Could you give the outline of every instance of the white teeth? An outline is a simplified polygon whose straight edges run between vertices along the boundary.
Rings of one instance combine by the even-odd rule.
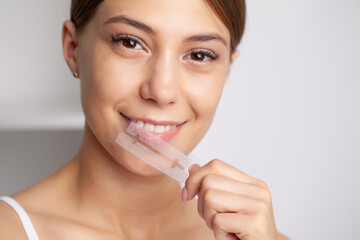
[[[136,127],[140,128],[144,128],[144,122],[140,121],[137,121],[136,123]]]
[[[149,123],[145,123],[144,125],[144,129],[149,131],[154,132],[155,125],[154,127],[154,125]]]
[[[155,125],[148,123],[143,123],[145,122],[138,120],[140,121],[136,121],[136,127],[145,129],[145,130],[156,133],[161,133],[166,132],[172,130],[176,128],[176,125]]]
[[[159,126],[155,126],[154,131],[156,133],[163,133],[165,130],[165,126],[161,125],[157,125]]]

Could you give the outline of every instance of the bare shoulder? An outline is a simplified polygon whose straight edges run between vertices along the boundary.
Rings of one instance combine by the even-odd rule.
[[[22,224],[15,211],[6,203],[2,201],[0,201],[0,239],[15,240],[27,239],[27,237],[24,229],[23,228]]]

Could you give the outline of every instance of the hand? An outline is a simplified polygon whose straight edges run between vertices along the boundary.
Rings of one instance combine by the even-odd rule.
[[[212,229],[216,240],[239,240],[274,240],[278,237],[273,212],[271,195],[267,186],[263,181],[247,175],[236,168],[227,164],[220,160],[213,160],[202,167],[196,164],[191,166],[189,170],[190,175],[186,181],[185,186],[182,192],[182,200],[187,201],[192,199],[198,194],[198,212],[205,221],[208,227]]]

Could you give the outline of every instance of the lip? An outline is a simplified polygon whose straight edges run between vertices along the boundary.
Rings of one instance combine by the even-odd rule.
[[[138,118],[125,115],[122,113],[120,113],[123,117],[129,120],[143,121],[145,123],[149,123],[155,125],[175,125],[177,126],[182,124],[186,122],[182,122],[166,121],[157,121],[150,119],[142,118]]]
[[[123,117],[123,119],[127,121],[128,125],[134,120],[138,121],[142,121],[145,123],[149,123],[155,125],[174,125],[177,127],[176,128],[166,132],[160,133],[155,133],[147,131],[148,134],[151,134],[161,138],[164,141],[168,141],[172,138],[179,132],[182,127],[186,122],[186,121],[181,123],[172,121],[157,121],[150,119],[141,118],[129,117],[125,115],[122,113],[119,114]]]

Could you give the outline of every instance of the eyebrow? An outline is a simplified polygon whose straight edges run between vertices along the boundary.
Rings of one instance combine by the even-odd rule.
[[[124,23],[132,26],[152,35],[156,35],[157,34],[155,30],[154,30],[149,26],[134,19],[132,19],[124,15],[120,15],[118,16],[112,17],[105,21],[104,24],[119,23]],[[226,47],[227,45],[225,39],[218,34],[216,33],[210,33],[208,34],[203,34],[193,35],[189,37],[188,37],[183,41],[188,42],[205,42],[213,40],[221,41],[219,42],[223,43]]]
[[[189,42],[196,41],[204,42],[212,40],[217,40],[224,44],[226,47],[227,45],[227,44],[224,38],[219,35],[220,34],[214,33],[209,33],[211,34],[207,34],[195,35],[191,36],[185,39],[185,42]]]
[[[152,35],[156,35],[155,31],[149,26],[136,20],[135,20],[123,15],[118,15],[120,16],[117,16],[110,18],[104,22],[104,24],[117,23],[124,23],[132,26],[139,29]]]

